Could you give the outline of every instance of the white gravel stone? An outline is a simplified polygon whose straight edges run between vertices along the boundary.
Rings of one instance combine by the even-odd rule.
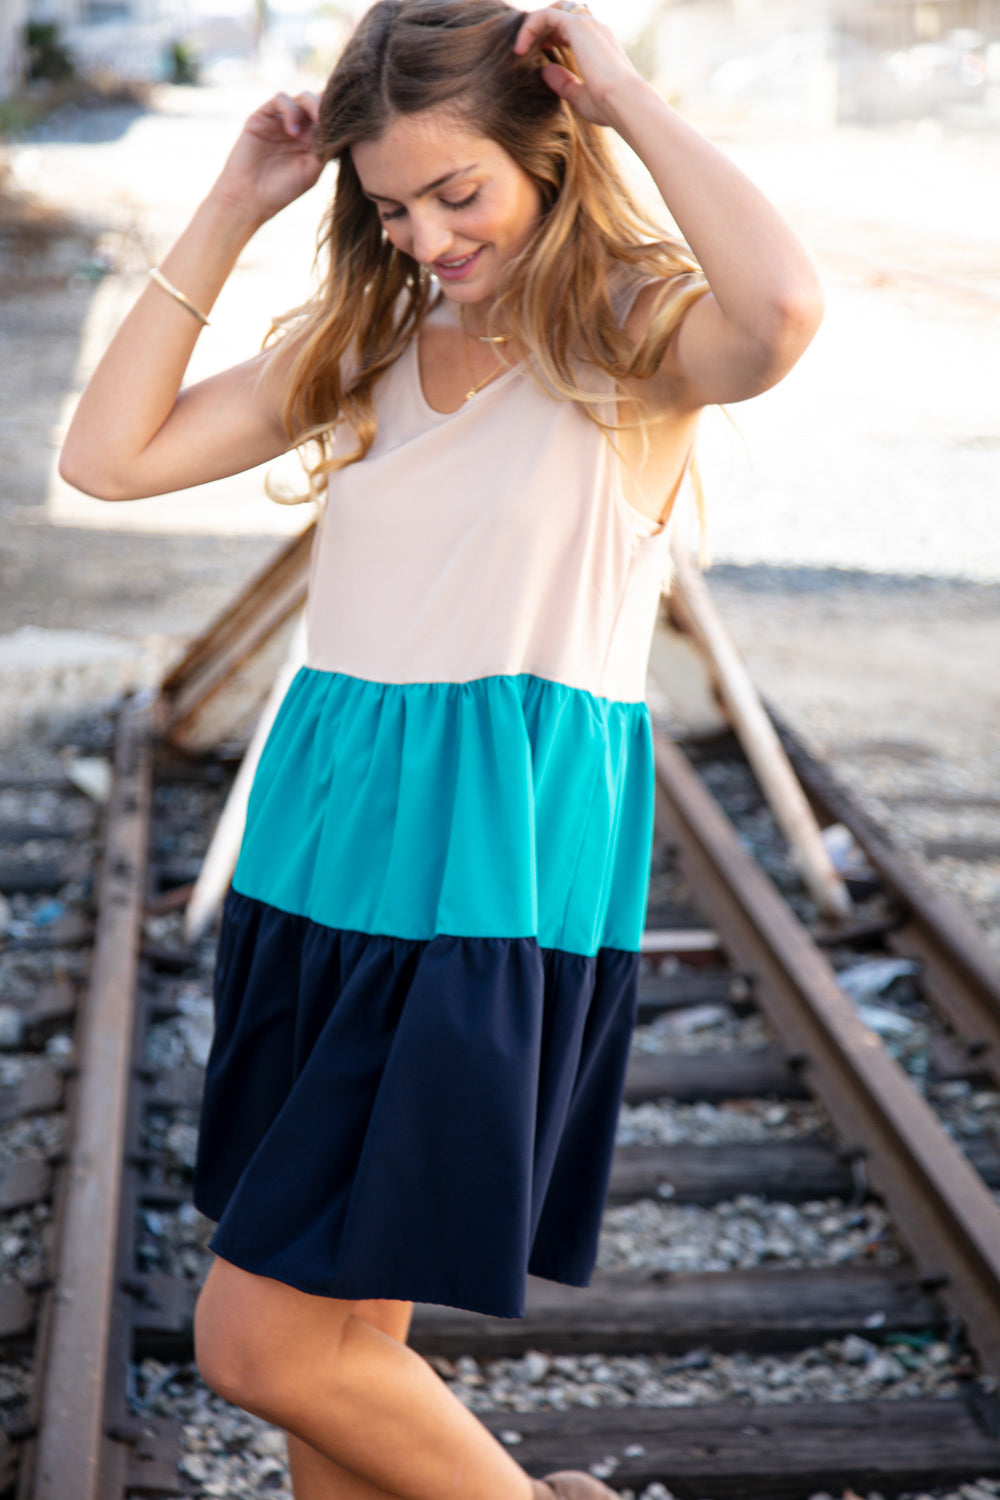
[[[707,1208],[691,1205],[672,1205],[648,1199],[608,1209],[603,1220],[598,1263],[605,1270],[680,1271],[718,1271],[778,1263],[791,1266],[857,1263],[889,1265],[898,1263],[902,1255],[888,1228],[888,1218],[883,1208],[873,1202],[854,1209],[837,1200],[818,1200],[801,1204],[777,1204],[748,1195]]]
[[[15,1050],[22,1046],[24,1041],[25,1025],[23,1016],[17,1008],[8,1004],[2,1004],[0,1008],[0,1049],[9,1050]],[[0,913],[0,932],[2,932],[2,913]]]
[[[62,1154],[65,1145],[66,1129],[65,1117],[60,1115],[41,1115],[17,1120],[0,1130],[0,1159],[9,1161],[43,1157],[54,1157]]]
[[[725,1355],[705,1349],[677,1358],[666,1356],[561,1356],[558,1362],[560,1381],[555,1385],[534,1384],[525,1377],[525,1358],[481,1361],[450,1377],[448,1384],[471,1410],[525,1412],[574,1409],[622,1408],[634,1404],[670,1408],[734,1401],[757,1405],[797,1403],[812,1400],[839,1401],[871,1399],[951,1398],[959,1392],[956,1375],[967,1373],[963,1365],[942,1364],[926,1358],[926,1351],[905,1343],[879,1348],[871,1344],[860,1359],[856,1343],[845,1351],[843,1340],[830,1340],[821,1347],[782,1356]]]
[[[636,1028],[633,1037],[633,1047],[636,1052],[647,1055],[686,1054],[740,1050],[762,1050],[776,1045],[775,1035],[762,1015],[756,1012],[738,1018],[725,1006],[700,1006],[686,1010],[666,1012],[647,1024]]]
[[[747,1099],[717,1105],[702,1101],[691,1104],[675,1104],[664,1101],[622,1107],[616,1139],[620,1145],[667,1146],[683,1143],[720,1145],[730,1142],[758,1142],[770,1139],[800,1139],[829,1135],[829,1129],[823,1114],[814,1104],[800,1102],[776,1104],[769,1100]]]

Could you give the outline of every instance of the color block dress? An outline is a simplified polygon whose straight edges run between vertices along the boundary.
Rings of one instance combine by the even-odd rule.
[[[633,1021],[652,832],[654,767],[644,677],[667,554],[667,532],[626,504],[615,450],[576,406],[548,398],[523,365],[507,370],[455,413],[439,414],[424,399],[414,340],[377,389],[378,434],[369,457],[333,476],[312,559],[306,664],[291,683],[257,770],[238,867],[225,905],[216,971],[216,1032],[206,1078],[194,1201],[218,1225],[211,1247],[234,1264],[318,1295],[441,1303],[507,1317],[523,1314],[526,1273],[584,1286],[592,1274]]]

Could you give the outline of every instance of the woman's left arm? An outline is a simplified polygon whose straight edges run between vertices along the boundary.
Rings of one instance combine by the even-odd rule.
[[[572,47],[581,76],[555,63],[543,71],[548,85],[591,122],[613,127],[645,163],[680,231],[705,272],[710,291],[689,308],[668,354],[668,376],[676,399],[691,409],[746,399],[774,385],[792,368],[815,334],[823,314],[823,294],[813,263],[787,222],[751,181],[726,157],[689,125],[639,76],[609,29],[584,10],[551,8],[531,14],[514,45],[524,53],[534,44],[559,43]]]

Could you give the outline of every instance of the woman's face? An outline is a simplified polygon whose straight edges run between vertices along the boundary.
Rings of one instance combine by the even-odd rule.
[[[388,237],[398,249],[433,270],[446,294],[455,302],[488,307],[496,292],[504,266],[527,245],[543,207],[537,185],[499,144],[470,130],[444,109],[396,117],[379,139],[354,145],[351,154],[364,192],[373,200]]]

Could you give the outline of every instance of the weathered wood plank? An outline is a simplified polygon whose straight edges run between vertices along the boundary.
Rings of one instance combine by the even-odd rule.
[[[137,1358],[152,1357],[168,1361],[184,1362],[194,1358],[193,1321],[195,1304],[200,1287],[196,1282],[187,1282],[162,1274],[147,1274],[129,1278],[128,1287],[135,1299],[131,1315],[131,1324]]]
[[[600,1353],[682,1353],[696,1347],[766,1351],[801,1347],[866,1329],[877,1318],[880,1333],[938,1331],[945,1321],[941,1307],[921,1288],[914,1269],[855,1266],[814,1269],[760,1269],[722,1273],[682,1273],[655,1280],[599,1273],[590,1289],[571,1288],[529,1278],[527,1312],[523,1319],[494,1318],[440,1306],[417,1307],[410,1342],[424,1356],[494,1358],[518,1356],[533,1348],[553,1354]],[[198,1286],[161,1275],[144,1275],[128,1282],[135,1298],[132,1320],[138,1353],[175,1361],[192,1357],[192,1317]]]
[[[630,1060],[625,1088],[626,1103],[633,1104],[666,1098],[679,1102],[712,1101],[773,1095],[785,1099],[807,1098],[808,1094],[799,1077],[778,1049],[691,1054],[634,1054]]]
[[[160,1107],[198,1109],[201,1100],[204,1078],[203,1070],[189,1066],[158,1071],[150,1085],[147,1096],[150,1103]]]
[[[183,1444],[180,1420],[145,1414],[137,1424],[138,1430],[137,1440],[125,1450],[124,1465],[127,1493],[134,1496],[174,1498],[197,1489],[190,1481],[185,1481],[178,1474],[177,1463]]]
[[[812,1138],[782,1142],[730,1143],[721,1146],[623,1147],[616,1152],[609,1196],[610,1203],[625,1203],[644,1197],[665,1199],[677,1203],[709,1204],[746,1193],[790,1202],[829,1197],[850,1197],[858,1190],[849,1165],[838,1157],[833,1146]],[[1000,1188],[1000,1147],[989,1139],[977,1138],[961,1142],[965,1155],[991,1188]]]
[[[638,986],[639,1018],[642,1023],[665,1011],[680,1010],[707,1004],[746,1008],[752,999],[749,981],[743,975],[734,975],[731,971],[712,968],[696,969],[689,965],[685,965],[676,973],[650,972],[641,975]]]
[[[530,1474],[537,1476],[564,1468],[584,1469],[611,1460],[610,1484],[638,1491],[655,1480],[664,1483],[678,1500],[699,1500],[709,1493],[716,1500],[795,1500],[819,1490],[839,1494],[849,1487],[861,1493],[889,1484],[894,1488],[924,1490],[1000,1473],[1000,1443],[976,1421],[965,1404],[957,1400],[811,1403],[760,1406],[712,1405],[679,1409],[605,1409],[531,1414],[491,1413],[483,1418],[494,1432],[521,1436],[512,1451]]]
[[[84,878],[90,871],[90,860],[85,850],[72,849],[62,857],[32,860],[20,858],[0,860],[0,891],[6,894],[20,893],[34,895],[58,892],[70,883]]]
[[[690,902],[671,901],[659,903],[650,902],[647,908],[645,922],[646,928],[667,930],[686,929],[696,930],[705,927],[704,914],[696,909]]]
[[[96,810],[85,818],[81,818],[74,808],[74,827],[68,828],[62,824],[38,824],[26,819],[0,819],[0,845],[19,845],[26,842],[41,841],[57,841],[78,842],[81,838],[92,837],[95,833],[97,822]]]
[[[0,1283],[0,1339],[9,1340],[25,1338],[32,1332],[34,1323],[34,1300],[20,1284],[15,1282]]]
[[[988,1087],[990,1075],[981,1060],[981,1050],[973,1043],[966,1042],[946,1033],[931,1036],[928,1046],[928,1077],[934,1081],[964,1080],[981,1087]]]
[[[83,946],[92,943],[94,927],[89,918],[80,912],[70,911],[64,916],[26,936],[10,937],[5,940],[4,947],[6,951],[40,951]]]
[[[645,1197],[665,1199],[675,1203],[709,1204],[746,1193],[789,1201],[850,1196],[854,1186],[850,1169],[827,1143],[809,1140],[754,1144],[728,1143],[723,1146],[622,1147],[616,1152],[608,1200],[614,1205]]]
[[[43,985],[33,993],[29,1003],[22,1008],[26,1024],[30,1026],[42,1026],[66,1021],[74,1015],[77,1007],[77,993],[74,985],[64,978],[59,978]]]
[[[5,1433],[0,1432],[0,1492],[7,1493],[13,1486],[16,1474],[15,1459],[15,1448]]]
[[[51,1191],[52,1169],[48,1162],[39,1158],[27,1158],[3,1163],[0,1167],[0,1212],[11,1212],[43,1201]]]
[[[945,1313],[920,1286],[916,1271],[855,1266],[812,1269],[760,1269],[719,1273],[682,1273],[655,1280],[600,1274],[586,1290],[530,1279],[526,1316],[522,1320],[488,1317],[443,1307],[417,1307],[410,1342],[423,1354],[454,1358],[466,1353],[484,1359],[519,1355],[532,1348],[552,1353],[680,1353],[693,1348],[764,1350],[801,1347],[866,1329],[875,1322],[880,1330],[919,1332],[944,1326]]]
[[[924,856],[932,860],[937,859],[952,858],[967,862],[990,862],[1000,859],[1000,840],[992,839],[975,839],[942,838],[924,840]]]
[[[65,1075],[54,1068],[44,1067],[28,1075],[21,1083],[0,1087],[0,1124],[32,1115],[58,1110],[62,1107],[65,1093]]]
[[[646,927],[640,941],[640,951],[644,954],[659,958],[668,957],[680,957],[692,959],[702,956],[716,959],[721,956],[718,935],[710,929],[700,926],[693,928],[680,928],[674,927],[656,928]]]

